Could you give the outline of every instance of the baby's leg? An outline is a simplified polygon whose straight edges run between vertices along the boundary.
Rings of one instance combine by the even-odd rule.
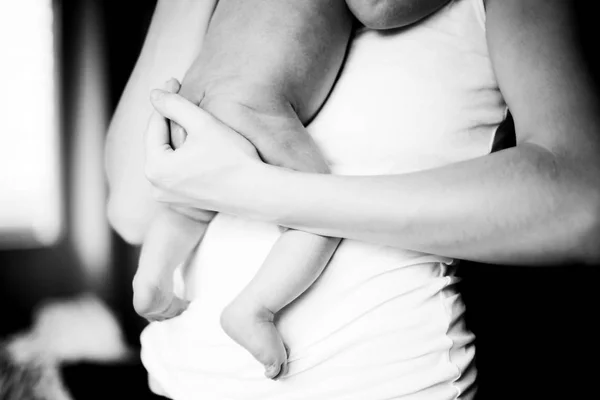
[[[173,289],[174,270],[185,262],[201,239],[206,229],[208,221],[195,220],[164,207],[156,215],[144,239],[137,271],[133,281],[134,291],[134,307],[137,313],[151,321],[171,318],[181,313],[187,308],[188,302],[176,296]]]
[[[174,210],[162,205],[158,209],[144,238],[138,268],[133,282],[134,296],[134,308],[139,315],[149,320],[159,320],[171,318],[181,313],[187,308],[188,302],[176,296],[174,292],[174,270],[191,256],[194,247],[198,244],[205,232],[207,225],[212,219],[215,213],[210,211],[191,209],[180,209]],[[171,92],[179,92],[180,86],[176,80],[172,79],[165,84],[164,89]],[[178,148],[181,142],[174,147]]]
[[[225,332],[233,339],[252,353],[255,358],[265,366],[265,374],[268,378],[275,379],[285,374],[288,354],[282,339],[274,323],[274,315],[309,288],[320,275],[329,261],[339,243],[338,239],[327,238],[295,230],[288,230],[281,235],[258,272],[247,286],[228,306],[221,315],[221,324]]]

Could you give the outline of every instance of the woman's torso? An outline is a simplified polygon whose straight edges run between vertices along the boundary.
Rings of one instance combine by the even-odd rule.
[[[211,223],[186,277],[186,295],[193,300],[189,310],[176,319],[150,325],[142,336],[144,362],[150,373],[173,398],[224,399],[451,399],[465,392],[474,379],[472,336],[465,328],[462,317],[463,303],[455,290],[450,259],[388,247],[344,240],[321,277],[310,290],[279,314],[278,327],[291,351],[288,377],[275,383],[264,378],[261,365],[223,333],[219,325],[219,313],[254,275],[280,233],[277,227],[221,214]],[[485,42],[483,6],[479,0],[457,0],[413,28],[385,33],[363,30],[354,38],[344,69],[328,101],[308,129],[336,174],[360,175],[403,173],[431,168],[488,154],[495,130],[505,115],[505,106],[494,77]]]

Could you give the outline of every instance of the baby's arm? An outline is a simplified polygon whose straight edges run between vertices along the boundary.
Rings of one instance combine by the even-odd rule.
[[[351,29],[352,20],[344,0],[220,0],[208,30],[203,50],[185,77],[180,93],[199,105],[236,130],[254,144],[262,158],[268,163],[302,171],[328,173],[328,167],[304,126],[319,109],[332,87],[343,60]],[[273,323],[274,315],[308,288],[320,275],[339,243],[339,239],[326,238],[298,231],[286,231],[280,237],[257,275],[221,316],[223,328],[235,340],[251,352],[266,367],[266,376],[273,378],[284,373],[287,357],[283,342]]]

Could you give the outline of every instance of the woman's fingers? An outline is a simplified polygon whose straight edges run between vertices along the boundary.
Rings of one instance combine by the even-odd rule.
[[[170,126],[171,136],[171,144],[174,149],[177,149],[181,147],[185,141],[187,134],[184,128],[182,127],[178,124],[174,122],[171,122]]]
[[[167,92],[159,89],[155,89],[151,93],[150,99],[155,109],[163,116],[175,122],[183,127],[189,135],[196,131],[201,130],[211,116],[201,109],[178,94]]]
[[[180,82],[176,79],[174,78],[170,78],[165,84],[165,90],[172,93],[178,93],[181,87],[181,86]]]
[[[183,127],[174,122],[170,122],[170,136],[171,144],[172,148],[177,149],[182,146],[186,136],[187,135]],[[180,82],[174,78],[171,78],[165,85],[165,90],[172,93],[179,93],[181,88]]]
[[[155,190],[154,199],[166,203],[184,206],[203,207],[210,209],[215,206],[209,202],[207,190],[210,188],[211,199],[219,197],[218,190],[225,189],[234,192],[228,184],[237,173],[245,170],[249,166],[261,161],[256,150],[249,141],[208,113],[179,95],[163,90],[153,90],[152,101],[155,111],[151,117],[145,135],[145,174]],[[179,124],[186,130],[188,135],[181,149],[175,150],[172,146],[173,138],[169,131],[169,122],[167,118]],[[207,219],[212,215],[201,215],[200,218]]]
[[[154,169],[159,168],[161,158],[165,156],[165,154],[173,152],[173,150],[170,144],[170,135],[167,121],[156,111],[151,115],[145,134],[146,160],[146,172],[147,178],[152,179],[154,176]]]
[[[154,158],[158,156],[159,157],[174,150],[171,145],[171,137],[168,122],[165,118],[156,111],[154,111],[151,116],[145,133],[146,155],[147,163],[153,164]],[[173,93],[177,92],[181,86],[176,79],[172,78],[163,85],[166,92]]]

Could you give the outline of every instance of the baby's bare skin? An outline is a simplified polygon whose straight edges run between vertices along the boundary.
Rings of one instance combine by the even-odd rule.
[[[176,268],[185,262],[205,232],[209,219],[204,221],[190,218],[168,208],[162,208],[154,218],[145,236],[140,256],[139,267],[133,282],[134,290],[134,307],[137,313],[151,321],[168,319],[176,316],[187,308],[188,302],[176,296],[174,292],[174,273]]]
[[[344,0],[220,0],[211,22],[202,51],[187,73],[179,93],[213,115],[248,139],[267,163],[300,171],[316,173],[329,173],[328,167],[304,126],[318,111],[332,87],[342,62],[350,33],[352,22]],[[340,241],[297,231],[286,231],[281,236],[253,280],[223,312],[221,322],[226,333],[253,354],[265,367],[265,375],[270,378],[281,376],[285,371],[287,355],[285,346],[273,322],[275,314],[301,294],[319,277]],[[371,28],[382,29],[407,25],[424,17],[443,5],[448,0],[371,0],[366,2],[347,0],[348,6],[360,21]],[[144,248],[155,247],[154,253],[161,254],[160,247],[187,249],[191,251],[201,238],[213,214],[207,213],[196,219],[197,229],[187,235],[163,236],[162,243],[158,234]],[[153,271],[163,271],[156,287],[169,289],[163,281],[168,280],[179,256],[171,252],[172,260],[163,259]],[[168,316],[175,315],[179,306],[185,303],[171,295],[165,297],[164,290],[156,290],[161,302],[172,301],[163,307]],[[177,228],[176,218],[170,220],[168,212],[161,215],[151,231],[158,232]],[[184,142],[185,132],[172,123],[171,138],[175,148]],[[191,226],[189,222],[181,222],[183,228]]]
[[[351,31],[352,18],[343,0],[220,0],[211,22],[202,51],[187,73],[179,93],[209,112],[252,142],[267,163],[306,172],[328,173],[328,166],[303,126],[314,116],[331,89],[342,62]],[[275,378],[284,374],[287,358],[286,349],[273,322],[274,315],[303,292],[318,278],[337,247],[339,240],[291,230],[283,233],[255,277],[222,314],[221,322],[226,333],[249,351],[265,368],[265,376]],[[156,287],[168,289],[170,283],[159,283],[168,278],[183,255],[170,251],[175,246],[180,249],[193,249],[200,239],[210,218],[205,218],[195,222],[198,230],[190,229],[190,221],[178,221],[166,211],[158,216],[150,231],[155,233],[144,242],[138,275],[146,277],[144,282],[157,281]],[[186,134],[173,125],[171,134],[174,148],[182,143]],[[189,234],[168,236],[180,222]],[[155,290],[153,295],[162,296],[159,301],[165,302],[164,290]],[[174,314],[172,304],[163,304],[169,315]],[[180,300],[171,295],[172,302]]]
[[[214,14],[203,50],[184,79],[181,94],[195,102],[248,139],[267,163],[306,172],[328,173],[328,167],[304,126],[320,107],[332,87],[343,59],[351,28],[351,18],[343,0],[313,0],[306,2],[291,0],[222,0]],[[226,333],[246,349],[265,366],[265,376],[275,378],[285,373],[287,354],[284,344],[273,322],[274,315],[308,288],[319,277],[340,241],[297,231],[286,231],[281,235],[255,277],[242,292],[223,312],[221,322]],[[237,35],[230,34],[235,28]]]

